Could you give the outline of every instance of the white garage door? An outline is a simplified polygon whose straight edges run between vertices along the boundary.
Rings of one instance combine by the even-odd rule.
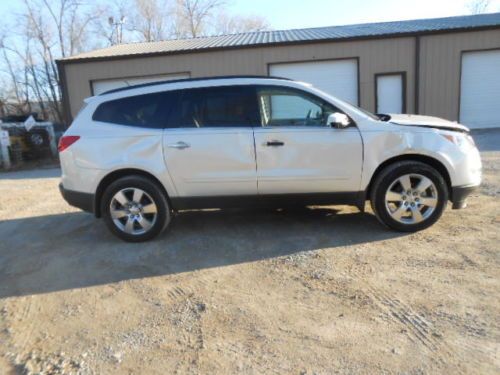
[[[358,63],[356,59],[347,59],[343,60],[335,60],[315,62],[292,63],[274,64],[270,65],[270,76],[289,78],[309,83],[317,88],[348,102],[357,105],[358,103]]]
[[[385,114],[398,114],[404,112],[404,104],[403,99],[404,95],[403,91],[404,89],[403,78],[402,74],[390,74],[386,75],[378,75],[376,84],[377,90],[377,108],[375,112]]]
[[[171,80],[182,79],[189,78],[189,74],[175,74],[161,75],[140,77],[105,80],[98,80],[92,82],[93,92],[94,95],[97,95],[107,91],[123,87],[146,83],[151,83],[151,82]]]
[[[460,122],[472,128],[487,128],[500,126],[500,50],[493,51],[473,52],[463,53],[462,62],[461,90],[460,111]]]

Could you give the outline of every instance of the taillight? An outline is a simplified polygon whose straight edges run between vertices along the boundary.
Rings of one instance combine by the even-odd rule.
[[[58,147],[58,151],[61,152],[68,148],[69,147],[78,140],[80,139],[80,136],[62,136],[59,141]]]

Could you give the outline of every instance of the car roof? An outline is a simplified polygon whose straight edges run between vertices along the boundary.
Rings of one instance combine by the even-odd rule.
[[[269,76],[247,75],[243,75],[239,76],[224,76],[206,77],[192,78],[172,80],[166,80],[128,86],[110,90],[104,92],[98,95],[99,96],[120,92],[126,91],[134,89],[154,86],[161,85],[183,83],[189,83],[194,82],[219,80],[238,79],[245,79],[266,80],[271,80],[294,81],[288,78]]]

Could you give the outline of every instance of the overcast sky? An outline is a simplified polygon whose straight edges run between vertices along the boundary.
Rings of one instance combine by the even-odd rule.
[[[273,29],[286,29],[336,25],[410,19],[443,17],[470,14],[467,5],[471,0],[228,0],[230,13],[241,14],[252,14],[266,16]],[[21,0],[0,0],[0,15],[5,16],[21,6]],[[500,12],[500,0],[491,0],[489,12]],[[108,0],[86,0],[90,2],[102,2]]]

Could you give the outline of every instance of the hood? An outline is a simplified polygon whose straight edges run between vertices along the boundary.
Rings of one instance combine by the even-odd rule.
[[[432,128],[455,131],[465,132],[469,132],[468,128],[456,122],[451,121],[436,117],[416,115],[390,114],[391,119],[388,121],[397,125],[410,126],[414,126]]]

